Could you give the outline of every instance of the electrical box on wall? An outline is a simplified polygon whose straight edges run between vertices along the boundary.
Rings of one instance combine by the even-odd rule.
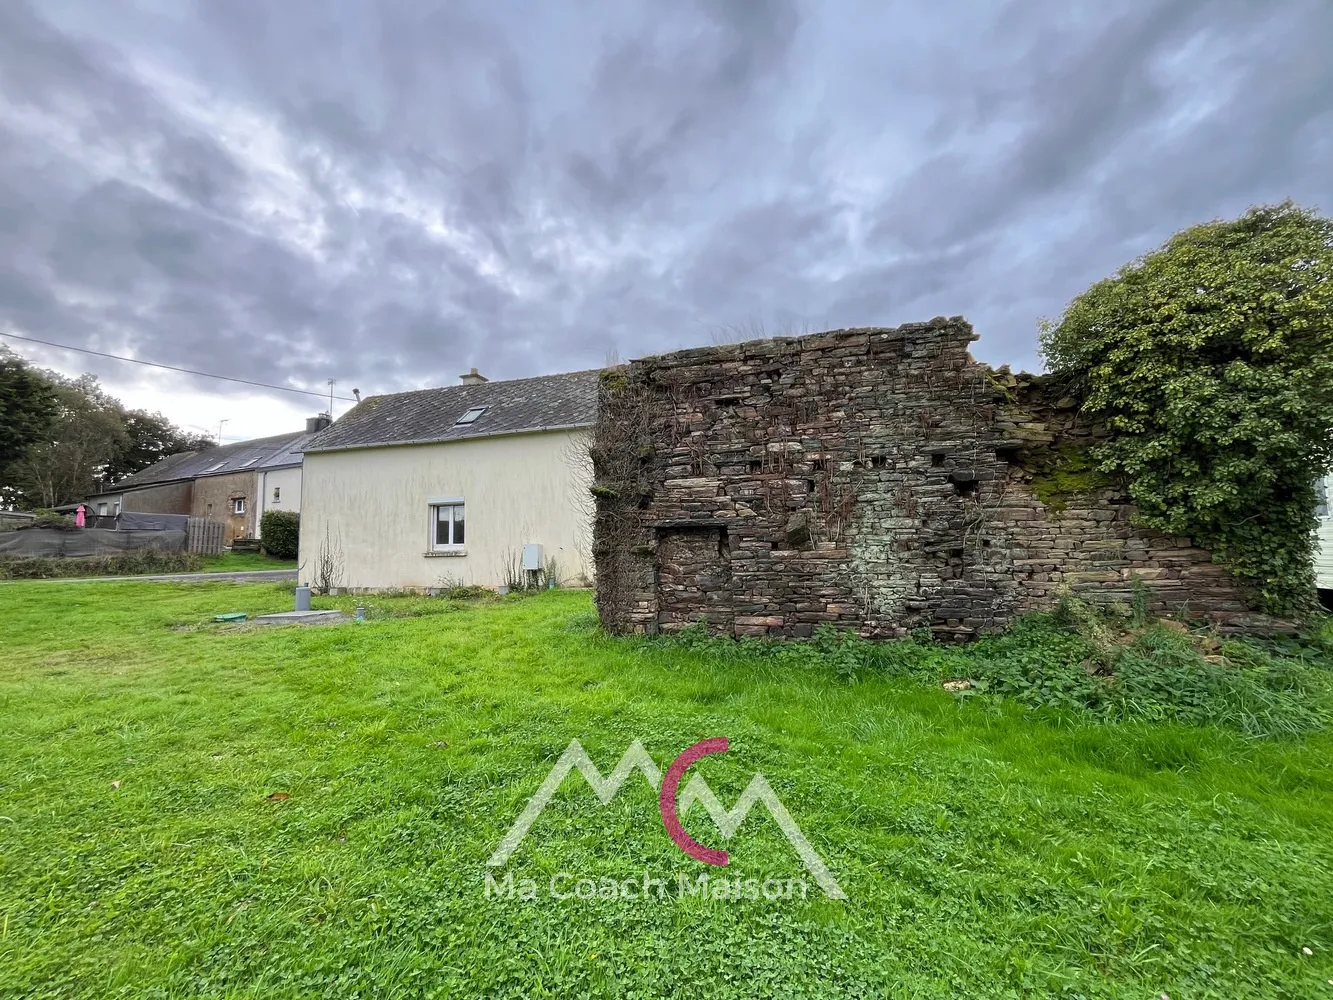
[[[543,548],[541,544],[531,543],[523,545],[522,560],[522,570],[527,571],[537,571],[543,568]]]

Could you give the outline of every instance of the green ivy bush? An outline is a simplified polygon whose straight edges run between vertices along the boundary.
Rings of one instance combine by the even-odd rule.
[[[1101,471],[1125,477],[1142,525],[1195,539],[1255,591],[1257,608],[1275,614],[1302,613],[1313,606],[1314,482],[1333,463],[1333,222],[1290,203],[1253,209],[1237,220],[1209,222],[1186,230],[1077,297],[1057,322],[1044,324],[1041,349],[1053,374],[1081,399],[1082,410],[1110,431],[1110,438],[1092,452]]]
[[[300,515],[296,512],[271,510],[262,515],[260,523],[261,544],[264,552],[271,557],[292,561],[298,557],[299,545]]]

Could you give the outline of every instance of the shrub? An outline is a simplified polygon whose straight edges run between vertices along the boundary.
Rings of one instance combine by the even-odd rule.
[[[1253,209],[1239,219],[1194,226],[1076,297],[1057,323],[1044,325],[1041,348],[1054,376],[1081,400],[1082,409],[1111,433],[1092,453],[1100,471],[1125,477],[1137,509],[1137,522],[1164,532],[1194,538],[1256,592],[1259,609],[1274,613],[1309,611],[1313,598],[1314,482],[1333,462],[1333,221],[1286,203]]]
[[[68,531],[76,531],[78,528],[73,516],[67,516],[51,509],[42,508],[34,511],[35,518],[30,522],[22,527],[27,528],[47,528]]]
[[[195,572],[201,568],[201,559],[196,553],[164,552],[154,549],[145,549],[137,552],[80,558],[16,557],[0,557],[0,579],[39,579],[102,576],[125,576]]]
[[[300,516],[297,512],[272,510],[263,514],[260,523],[261,544],[264,552],[274,558],[292,560],[298,558],[299,544]]]

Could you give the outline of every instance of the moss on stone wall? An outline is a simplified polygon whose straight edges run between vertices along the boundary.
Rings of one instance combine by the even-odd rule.
[[[1102,489],[1112,484],[1110,477],[1098,470],[1092,458],[1086,450],[1074,444],[1063,443],[1049,448],[1026,449],[1020,457],[1020,463],[1031,475],[1030,487],[1034,495],[1053,512],[1064,511],[1069,497]]]

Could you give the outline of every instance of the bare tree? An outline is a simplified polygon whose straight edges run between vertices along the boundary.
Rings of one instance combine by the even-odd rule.
[[[342,586],[344,561],[339,538],[331,532],[330,526],[326,524],[324,536],[318,552],[313,570],[312,585],[318,594],[328,595]]]
[[[571,472],[569,502],[579,516],[575,545],[580,562],[589,568],[592,564],[593,530],[596,507],[594,496],[590,491],[594,481],[593,463],[590,447],[592,436],[590,432],[579,432],[571,437],[564,449],[564,462]]]

